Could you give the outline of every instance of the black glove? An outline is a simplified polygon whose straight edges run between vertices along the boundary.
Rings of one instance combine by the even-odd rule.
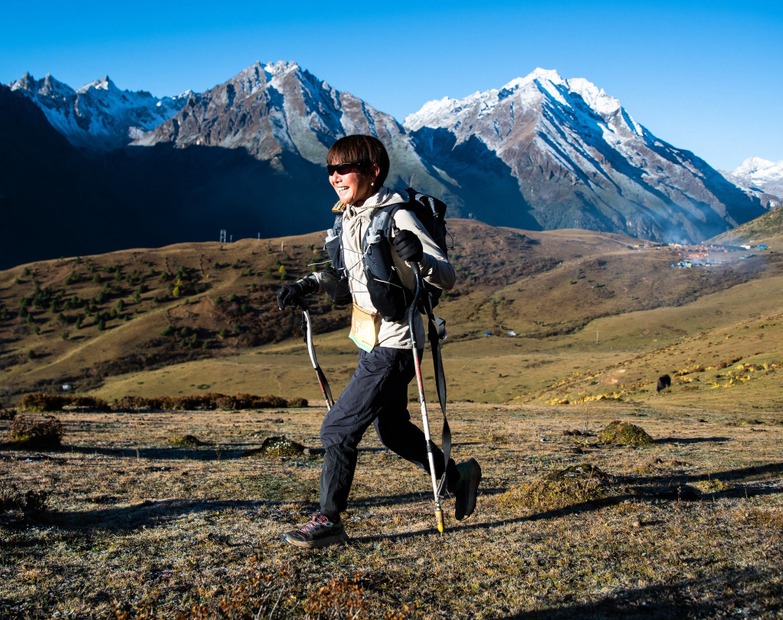
[[[301,301],[303,297],[317,291],[319,287],[318,283],[313,276],[309,276],[293,283],[282,286],[278,293],[277,298],[278,306],[280,310],[284,310],[288,306],[301,306]]]
[[[405,261],[412,262],[420,262],[423,257],[423,247],[421,241],[415,233],[407,230],[400,230],[392,240],[395,250],[400,258]]]

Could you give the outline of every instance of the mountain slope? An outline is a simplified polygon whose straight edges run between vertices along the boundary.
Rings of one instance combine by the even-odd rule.
[[[313,376],[303,349],[289,360],[280,354],[302,346],[299,312],[279,312],[274,297],[281,282],[301,277],[324,258],[321,234],[275,239],[247,239],[233,243],[197,243],[35,263],[0,272],[0,365],[6,398],[28,391],[55,391],[63,383],[73,383],[81,390],[92,389],[130,372],[125,388],[139,393],[161,384],[143,379],[144,373],[155,373],[170,390],[183,391],[219,381],[215,366],[231,367],[238,355],[250,369],[263,367],[266,374],[301,372],[297,385],[310,385]],[[444,349],[456,393],[471,399],[484,387],[501,400],[530,393],[521,387],[534,376],[549,386],[569,373],[583,351],[587,368],[633,358],[716,326],[728,326],[747,316],[759,316],[759,307],[736,302],[747,297],[749,286],[764,289],[764,314],[777,312],[774,302],[779,283],[767,290],[767,283],[782,277],[777,253],[727,261],[722,266],[706,269],[676,269],[678,248],[638,247],[633,239],[611,234],[572,230],[532,232],[490,227],[476,221],[456,219],[450,221],[458,286],[444,297],[437,310],[447,321],[450,335]],[[330,362],[336,385],[349,375],[356,351],[344,333],[350,317],[347,308],[332,308],[325,296],[313,299],[312,312],[320,350]],[[708,314],[684,310],[710,295],[725,295],[725,302],[713,303]],[[186,383],[170,378],[177,364],[196,364],[192,379]],[[253,371],[244,380],[261,386],[272,380]],[[662,313],[668,309],[685,309],[669,323]],[[704,354],[732,348],[739,338]],[[598,328],[601,347],[593,345]],[[767,339],[777,332],[767,325]],[[751,337],[749,343],[759,351],[759,343]],[[744,285],[745,293],[731,293]]]
[[[563,80],[556,72],[539,69],[526,77],[514,80],[498,90],[477,93],[460,100],[446,99],[428,103],[418,112],[407,117],[404,125],[414,136],[421,153],[449,172],[448,152],[459,162],[464,158],[456,149],[469,141],[480,140],[494,156],[472,162],[490,175],[507,169],[518,184],[525,221],[534,220],[542,229],[579,228],[619,232],[642,238],[663,241],[685,241],[705,239],[764,213],[764,209],[702,160],[659,139],[635,121],[616,100],[585,79]]]
[[[76,146],[93,150],[109,150],[123,147],[143,133],[156,127],[176,113],[184,104],[186,96],[157,98],[145,91],[133,92],[119,89],[107,76],[86,85],[76,90],[48,75],[39,81],[28,73],[11,85],[12,90],[23,93],[38,105],[54,127]]]
[[[762,200],[766,200],[771,208],[777,208],[783,205],[783,161],[777,163],[757,157],[752,157],[747,159],[739,166],[731,172],[724,174],[728,179],[740,186],[754,192],[759,192],[763,194]]]
[[[711,241],[718,243],[749,244],[757,244],[763,241],[773,240],[779,238],[783,238],[783,209],[777,208],[751,221],[739,226],[713,238]]]

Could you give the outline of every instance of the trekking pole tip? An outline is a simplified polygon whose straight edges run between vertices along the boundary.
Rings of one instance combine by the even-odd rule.
[[[436,523],[439,534],[443,534],[445,530],[443,512],[440,508],[435,510]]]

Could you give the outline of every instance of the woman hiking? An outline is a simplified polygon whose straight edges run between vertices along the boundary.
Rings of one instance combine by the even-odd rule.
[[[340,200],[332,211],[342,212],[342,225],[337,236],[327,234],[327,244],[334,267],[310,275],[280,289],[277,300],[280,309],[298,305],[305,296],[324,291],[339,299],[341,290],[350,296],[342,296],[341,303],[353,303],[350,339],[360,348],[358,367],[343,392],[325,416],[319,435],[325,450],[320,482],[320,510],[301,528],[284,533],[282,538],[291,545],[307,548],[323,547],[340,543],[348,539],[340,516],[346,509],[357,462],[358,444],[372,423],[383,445],[430,474],[425,435],[411,420],[407,409],[409,385],[415,374],[411,336],[405,308],[392,309],[403,299],[410,303],[415,282],[410,263],[417,263],[424,281],[445,290],[452,288],[456,280],[455,271],[442,251],[410,210],[402,208],[393,211],[393,236],[385,257],[392,265],[402,286],[392,287],[367,274],[368,261],[377,259],[378,252],[367,251],[365,235],[376,211],[407,202],[407,197],[384,186],[390,167],[387,150],[376,137],[365,135],[341,137],[329,150],[326,157],[330,183]],[[458,465],[451,459],[445,465],[442,451],[436,445],[433,449],[437,479],[446,473],[446,489],[455,496],[455,518],[460,521],[474,512],[482,469],[474,458]],[[413,321],[417,343],[424,343],[424,328],[420,314],[416,312]]]

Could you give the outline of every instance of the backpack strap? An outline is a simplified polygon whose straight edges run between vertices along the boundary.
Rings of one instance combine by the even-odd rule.
[[[350,304],[351,298],[350,290],[343,257],[342,238],[342,219],[345,206],[338,201],[331,210],[335,215],[335,220],[332,228],[327,231],[324,247],[332,265],[324,270],[325,278],[321,281],[325,291],[333,303],[340,305]]]
[[[446,338],[445,320],[434,314],[430,285],[423,286],[420,308],[427,317],[428,337],[430,342],[433,359],[435,379],[439,402],[444,418],[444,433],[449,428],[445,417],[446,409],[446,384],[440,349],[440,341]],[[396,204],[389,208],[391,222],[397,210],[401,208],[405,209],[410,204],[417,200],[417,196],[423,196],[411,188],[407,188],[410,202],[402,204]],[[451,440],[449,431],[448,444],[450,450]]]
[[[423,286],[420,308],[427,316],[428,340],[430,341],[436,385],[440,407],[444,417],[444,454],[446,454],[446,463],[448,463],[448,454],[445,443],[447,443],[450,452],[451,442],[451,437],[446,418],[446,384],[440,349],[440,341],[446,338],[445,320],[434,314],[430,286]],[[408,203],[398,203],[384,209],[388,214],[388,221],[384,229],[387,239],[391,239],[391,231],[394,216],[399,209],[404,209],[421,195],[411,188],[407,188],[409,199]],[[448,431],[448,443],[446,437]],[[373,218],[378,217],[374,214]]]
[[[446,483],[446,476],[452,445],[452,436],[446,413],[446,382],[441,353],[440,341],[445,339],[445,321],[434,314],[428,292],[425,288],[423,304],[427,316],[428,336],[433,362],[435,383],[439,403],[443,418],[441,441],[442,451],[444,455],[444,472],[439,484],[439,493]]]

